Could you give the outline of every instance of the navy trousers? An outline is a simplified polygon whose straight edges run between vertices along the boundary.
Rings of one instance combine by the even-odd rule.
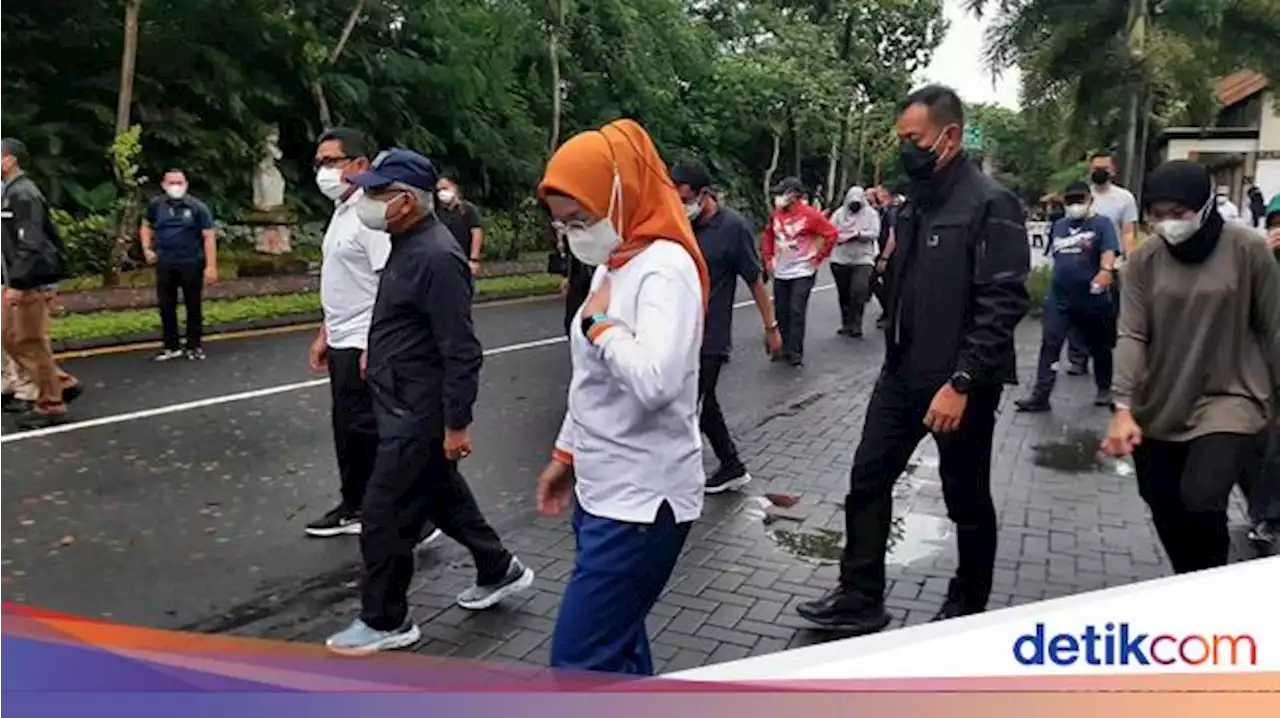
[[[576,506],[573,521],[576,543],[575,567],[562,600],[552,639],[551,667],[642,675],[652,675],[654,671],[645,624],[648,613],[659,597],[673,570],[693,522],[676,524],[670,505],[664,503],[652,524],[635,524],[594,516]]]
[[[1048,302],[1042,320],[1042,343],[1038,364],[1037,376],[1033,391],[1036,396],[1046,398],[1052,393],[1056,380],[1056,374],[1051,367],[1061,354],[1063,344],[1072,329],[1079,331],[1094,361],[1094,377],[1098,391],[1110,389],[1113,371],[1112,343],[1113,331],[1110,309],[1077,309],[1058,302]]]

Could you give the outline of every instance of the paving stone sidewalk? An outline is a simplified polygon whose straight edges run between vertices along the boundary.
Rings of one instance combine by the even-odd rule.
[[[773,652],[830,639],[832,634],[813,631],[794,612],[795,604],[819,595],[836,582],[835,562],[844,531],[842,510],[849,468],[878,366],[863,366],[734,432],[755,479],[745,492],[708,497],[703,518],[696,524],[666,592],[647,623],[658,671],[667,672]],[[1170,573],[1127,463],[1098,458],[1095,451],[1110,414],[1092,406],[1092,379],[1062,376],[1050,414],[1017,414],[1011,406],[1020,389],[1006,390],[995,434],[992,488],[1001,524],[991,610],[1158,577]],[[454,606],[454,597],[472,578],[469,561],[455,545],[432,550],[440,560],[420,570],[411,590],[412,617],[423,627],[422,653],[546,666],[549,658],[549,639],[559,601],[572,568],[574,542],[567,519],[539,518],[522,529],[503,533],[509,548],[538,573],[534,589],[488,612],[472,613]],[[938,475],[936,446],[926,438],[895,490],[895,523],[888,575],[887,605],[896,628],[928,621],[942,602],[956,562],[952,527],[946,516]],[[273,637],[318,641],[356,612],[355,604],[348,599],[321,622],[308,621],[304,630],[272,630]],[[1040,325],[1027,321],[1019,330],[1021,377],[1031,376]],[[1239,498],[1232,510],[1240,521]]]

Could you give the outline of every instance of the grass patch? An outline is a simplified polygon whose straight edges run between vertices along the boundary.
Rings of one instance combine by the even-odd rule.
[[[155,308],[142,309],[71,314],[55,317],[51,322],[50,337],[54,342],[83,341],[159,332],[160,320]],[[318,292],[206,301],[204,305],[204,322],[207,327],[274,318],[309,314],[321,311]],[[558,289],[560,278],[552,275],[538,274],[478,279],[477,300],[489,300],[553,293]],[[185,323],[185,311],[179,306],[180,323]]]
[[[1037,267],[1030,272],[1027,281],[1027,287],[1031,302],[1031,315],[1038,315],[1042,310],[1051,285],[1052,277],[1052,265],[1045,264]]]

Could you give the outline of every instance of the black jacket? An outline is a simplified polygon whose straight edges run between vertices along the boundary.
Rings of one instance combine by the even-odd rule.
[[[387,438],[443,437],[444,428],[463,429],[472,423],[472,406],[476,398],[483,357],[482,346],[474,334],[471,313],[473,282],[467,258],[448,229],[433,217],[415,229],[391,236],[392,248],[380,278],[368,341],[367,377],[373,396],[379,435]]]
[[[66,266],[65,252],[57,230],[50,217],[45,197],[32,180],[23,173],[5,185],[2,202],[3,260],[3,278],[5,286],[20,290],[28,290],[55,283],[64,277]]]
[[[931,192],[918,192],[903,205],[896,222],[897,245],[890,259],[886,280],[887,348],[886,369],[914,384],[939,386],[957,372],[968,372],[975,386],[1016,384],[1014,330],[1029,309],[1030,301],[1026,285],[1030,259],[1024,212],[1016,197],[962,155],[936,175]]]

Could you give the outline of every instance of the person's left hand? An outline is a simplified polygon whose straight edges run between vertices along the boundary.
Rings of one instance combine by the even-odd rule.
[[[481,265],[480,261],[474,260],[470,260],[469,264],[472,275],[475,276],[479,274]]]
[[[1104,270],[1100,270],[1095,276],[1091,282],[1104,289],[1109,288],[1113,281],[1112,272]]]
[[[782,345],[782,341],[779,329],[776,325],[771,327],[766,328],[764,336],[764,345],[767,354],[771,357],[777,354],[781,349]]]
[[[584,303],[583,316],[588,317],[598,314],[607,314],[608,310],[610,295],[610,278],[606,275],[602,279],[598,287]]]
[[[935,395],[930,405],[923,422],[926,427],[933,433],[946,433],[956,430],[960,425],[967,402],[967,395],[958,392],[948,383],[942,386]]]
[[[471,455],[472,445],[467,429],[445,429],[444,448],[446,458],[451,461],[457,461]]]
[[[538,512],[546,516],[554,516],[560,514],[570,505],[572,497],[574,476],[571,466],[553,458],[539,475],[536,492],[536,503]]]
[[[216,267],[209,266],[204,269],[203,277],[205,284],[212,285],[216,283],[218,279],[218,272]]]

